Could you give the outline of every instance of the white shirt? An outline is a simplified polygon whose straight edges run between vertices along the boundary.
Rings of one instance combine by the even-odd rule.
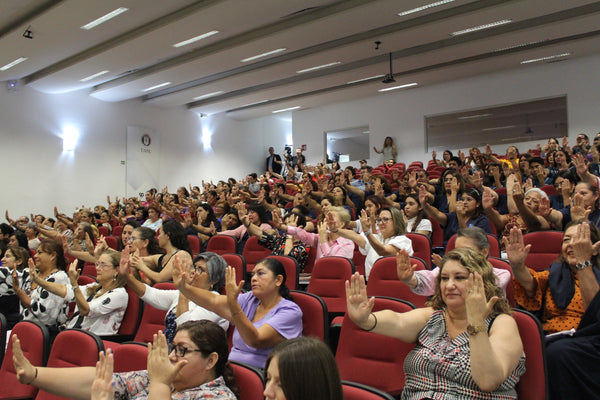
[[[404,235],[394,236],[385,240],[381,234],[376,234],[375,236],[379,242],[380,242],[384,245],[391,245],[397,248],[398,250],[405,249],[411,257],[414,253],[411,240]],[[365,248],[359,248],[360,254],[366,255],[365,264],[365,276],[367,281],[371,270],[376,260],[382,257],[373,248],[370,244],[365,234],[361,233],[365,240]]]
[[[128,303],[128,295],[124,287],[120,287],[109,291],[98,297],[94,297],[88,303],[90,309],[88,314],[84,317],[81,325],[81,329],[100,335],[113,335],[117,334],[124,316]],[[91,283],[80,287],[79,288],[84,297],[88,300],[87,288],[97,285],[97,283]],[[77,315],[68,322],[68,328],[73,328],[78,320]],[[69,301],[75,301],[75,297],[72,290],[68,293],[73,295]]]

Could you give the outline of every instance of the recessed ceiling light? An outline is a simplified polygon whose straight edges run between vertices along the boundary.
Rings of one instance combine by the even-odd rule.
[[[80,29],[89,30],[115,17],[129,10],[127,9],[129,8],[121,7],[117,9],[116,9],[105,15],[83,26],[82,25]]]
[[[180,42],[172,45],[174,47],[178,48],[198,41],[220,33],[219,31],[215,30],[211,31],[203,34]]]
[[[301,106],[294,106],[296,107],[292,107],[278,110],[272,111],[272,113],[279,113],[287,111],[295,110],[301,108]]]
[[[418,83],[408,83],[410,84],[406,84],[398,86],[397,86],[381,89],[377,90],[380,92],[383,92],[400,89],[404,88],[413,87],[418,85]]]
[[[520,62],[522,64],[532,63],[537,62],[546,61],[558,58],[570,56],[573,53],[569,52],[565,52],[567,53],[558,54],[534,59],[525,60]]]
[[[313,67],[297,71],[295,72],[298,73],[304,73],[312,71],[327,68],[336,65],[341,64],[341,62],[334,62],[330,63]]]
[[[347,82],[347,84],[351,84],[356,83],[373,79],[377,79],[386,76],[384,75],[375,75],[377,76],[373,76],[356,80],[351,81]]]
[[[482,114],[473,115],[458,117],[457,119],[461,120],[470,119],[480,118],[489,116],[493,115],[490,113],[486,113]]]
[[[21,57],[17,59],[1,67],[0,66],[0,71],[5,71],[13,67],[18,64],[27,60],[29,58],[25,57]]]
[[[400,16],[403,16],[414,13],[418,12],[434,7],[438,6],[455,1],[456,0],[441,0],[443,1],[439,1],[422,6],[418,7],[405,11],[401,12],[396,15]]]
[[[160,84],[141,90],[144,92],[145,92],[160,88],[171,84],[171,82],[165,82]]]
[[[224,93],[224,91],[216,91],[218,92],[214,92],[206,94],[199,96],[193,98],[194,101],[205,99],[211,97],[216,96],[220,94]]]
[[[80,82],[86,82],[90,80],[94,79],[105,74],[109,72],[108,70],[103,70],[105,71],[102,71],[84,78],[80,79]]]
[[[287,50],[287,48],[279,48],[274,50],[260,54],[246,58],[241,60],[241,62],[247,62],[255,60],[261,58],[276,54]]]
[[[494,52],[499,52],[523,47],[537,44],[542,43],[548,41],[548,39],[544,39],[542,40],[536,41],[509,46],[507,47],[494,50]]]
[[[503,20],[497,21],[490,23],[473,27],[458,31],[450,33],[451,36],[455,36],[473,32],[487,29],[502,25],[507,24],[512,22],[512,19],[507,19]]]

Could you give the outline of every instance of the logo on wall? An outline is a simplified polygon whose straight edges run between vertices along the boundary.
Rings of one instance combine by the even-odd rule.
[[[145,134],[141,137],[141,141],[144,146],[150,146],[151,142],[151,138],[150,135],[146,134]]]

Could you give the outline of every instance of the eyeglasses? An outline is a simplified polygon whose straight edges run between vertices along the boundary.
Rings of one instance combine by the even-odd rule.
[[[101,269],[107,268],[109,267],[113,267],[113,265],[111,264],[103,263],[99,262],[96,262],[95,264],[96,268]]]
[[[386,217],[383,217],[376,219],[376,222],[379,224],[383,223],[387,223],[391,221],[393,219],[391,218]]]
[[[200,274],[204,273],[208,273],[207,269],[204,267],[200,265],[192,265],[190,268],[190,270],[196,271],[195,272]]]
[[[201,352],[201,350],[197,349],[189,349],[181,345],[168,344],[168,354],[171,354],[171,352],[175,351],[175,355],[178,357],[184,357],[187,353],[194,352]]]

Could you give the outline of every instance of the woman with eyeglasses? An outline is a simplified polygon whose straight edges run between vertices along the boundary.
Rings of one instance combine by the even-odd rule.
[[[111,249],[100,255],[96,264],[97,281],[83,286],[78,285],[79,272],[77,268],[77,261],[72,262],[68,270],[69,284],[65,285],[57,282],[43,281],[33,273],[33,281],[37,283],[47,291],[68,301],[76,303],[77,311],[58,329],[71,328],[79,328],[100,335],[114,335],[118,333],[128,302],[128,295],[124,287],[126,282],[124,277],[120,274],[118,268],[122,254]]]
[[[358,245],[361,254],[366,255],[365,264],[365,275],[367,279],[376,260],[384,256],[395,255],[399,250],[403,250],[407,251],[409,255],[413,255],[412,241],[405,236],[406,230],[406,224],[401,211],[396,208],[385,208],[378,209],[377,214],[369,214],[366,210],[362,210],[360,218],[361,225],[363,232],[359,234],[352,230],[346,229],[340,229],[331,224],[329,229],[343,237],[351,240]]]
[[[303,327],[302,320],[302,312],[298,305],[292,301],[286,282],[286,272],[281,262],[272,258],[266,258],[256,263],[252,272],[251,285],[252,291],[245,293],[240,293],[245,281],[237,282],[234,268],[226,267],[226,294],[218,295],[207,290],[190,285],[187,278],[189,267],[177,259],[174,268],[173,279],[175,284],[186,297],[203,307],[218,314],[235,325],[232,341],[231,360],[242,362],[258,368],[264,368],[266,358],[274,346],[285,340],[301,336]]]
[[[456,205],[456,212],[445,213],[441,211],[427,202],[427,193],[424,187],[419,187],[419,199],[424,211],[427,216],[436,220],[444,230],[443,246],[444,248],[449,240],[459,229],[476,226],[481,228],[488,233],[492,233],[489,221],[485,215],[483,215],[482,196],[478,190],[473,188],[465,190],[458,199]]]
[[[147,304],[161,310],[168,310],[165,319],[165,328],[164,332],[168,343],[172,343],[174,338],[177,327],[187,321],[202,320],[209,320],[215,322],[225,330],[229,328],[229,322],[215,313],[207,310],[186,298],[179,290],[164,290],[152,287],[141,282],[130,274],[130,259],[128,250],[121,259],[120,272],[124,277],[129,288]],[[215,253],[205,252],[195,257],[186,276],[188,284],[211,292],[218,295],[224,286],[225,280],[225,271],[227,264],[223,258]]]
[[[110,350],[106,353],[101,352],[96,367],[50,368],[33,366],[24,356],[18,336],[13,334],[13,361],[18,380],[22,383],[35,386],[50,393],[63,397],[79,400],[132,399],[159,399],[200,400],[204,399],[223,400],[235,400],[238,390],[233,373],[227,362],[229,351],[225,332],[217,325],[210,321],[187,321],[179,327],[172,345],[168,346],[164,335],[160,332],[154,335],[153,343],[148,343],[148,355],[147,370],[113,373],[114,357]]]

